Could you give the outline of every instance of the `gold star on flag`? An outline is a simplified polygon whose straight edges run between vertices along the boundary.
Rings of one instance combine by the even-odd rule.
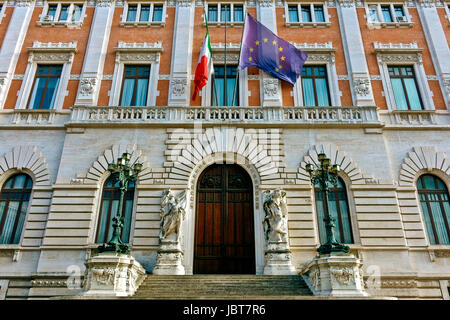
[[[284,61],[285,59],[284,55],[283,57],[282,55],[281,60]]]
[[[274,45],[276,45],[277,44],[275,39],[272,43]]]
[[[252,61],[252,57],[247,58],[250,60],[248,61]]]
[[[267,42],[269,40],[266,38],[264,38],[264,42]]]
[[[279,65],[279,69],[282,69],[282,67],[283,66]]]
[[[249,49],[251,53],[252,52],[255,50],[252,48]]]
[[[282,52],[283,50],[282,46],[281,48],[280,46],[279,51]]]
[[[277,72],[280,70],[277,68],[274,70]]]
[[[258,40],[254,42],[256,43],[254,44],[259,45],[260,42]]]

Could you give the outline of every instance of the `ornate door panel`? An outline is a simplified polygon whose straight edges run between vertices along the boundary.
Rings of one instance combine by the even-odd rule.
[[[245,170],[237,165],[230,165],[214,164],[206,169],[200,176],[197,188],[196,220],[194,256],[194,274],[214,273],[219,274],[255,274],[255,254],[252,185],[251,179]]]

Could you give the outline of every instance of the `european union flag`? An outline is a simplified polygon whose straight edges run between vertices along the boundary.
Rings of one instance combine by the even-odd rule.
[[[297,78],[301,75],[302,67],[308,56],[307,53],[300,50],[288,42],[278,37],[266,27],[254,19],[251,15],[247,13],[243,35],[240,58],[239,67],[243,69],[249,66],[255,66],[263,70],[272,76],[288,82],[294,87]]]

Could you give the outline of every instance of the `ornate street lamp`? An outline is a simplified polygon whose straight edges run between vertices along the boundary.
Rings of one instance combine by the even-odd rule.
[[[122,157],[118,157],[117,164],[108,164],[108,171],[110,171],[113,178],[113,184],[119,182],[120,196],[119,205],[115,217],[112,219],[114,228],[112,237],[110,241],[98,247],[99,252],[108,252],[124,254],[128,254],[131,249],[130,245],[123,243],[121,239],[122,231],[124,223],[124,216],[122,216],[124,199],[126,193],[130,182],[136,183],[138,179],[138,175],[142,168],[142,163],[136,163],[132,166],[128,164],[131,158],[131,154],[127,153],[123,153]]]
[[[320,163],[320,167],[314,171],[312,163],[308,163],[305,168],[308,173],[309,173],[313,187],[318,183],[321,191],[324,193],[324,206],[325,216],[324,220],[326,228],[327,242],[321,245],[317,250],[320,254],[341,253],[349,253],[349,247],[345,245],[338,243],[335,238],[334,227],[335,218],[330,216],[329,210],[328,197],[329,189],[330,185],[336,187],[338,180],[339,165],[335,164],[330,167],[331,161],[324,153],[319,153],[318,158]]]

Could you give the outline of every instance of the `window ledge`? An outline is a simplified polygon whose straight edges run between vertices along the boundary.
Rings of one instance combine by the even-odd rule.
[[[165,26],[165,22],[163,21],[158,21],[156,22],[122,22],[121,21],[120,26],[125,27],[163,27]]]
[[[225,26],[225,23],[226,22],[209,21],[208,24],[208,26],[213,26],[218,27]],[[229,22],[229,20],[226,24],[228,26],[234,26],[239,27],[244,25],[244,22]],[[206,26],[206,23],[203,23],[203,26]]]
[[[295,27],[314,28],[323,28],[330,27],[332,23],[328,22],[286,22],[286,27],[297,28]]]
[[[412,28],[414,24],[413,22],[368,22],[367,25],[369,29],[376,28]]]
[[[38,21],[37,24],[38,26],[45,27],[58,27],[77,28],[81,28],[82,24],[82,22],[81,21],[77,22],[70,22],[52,21]]]

